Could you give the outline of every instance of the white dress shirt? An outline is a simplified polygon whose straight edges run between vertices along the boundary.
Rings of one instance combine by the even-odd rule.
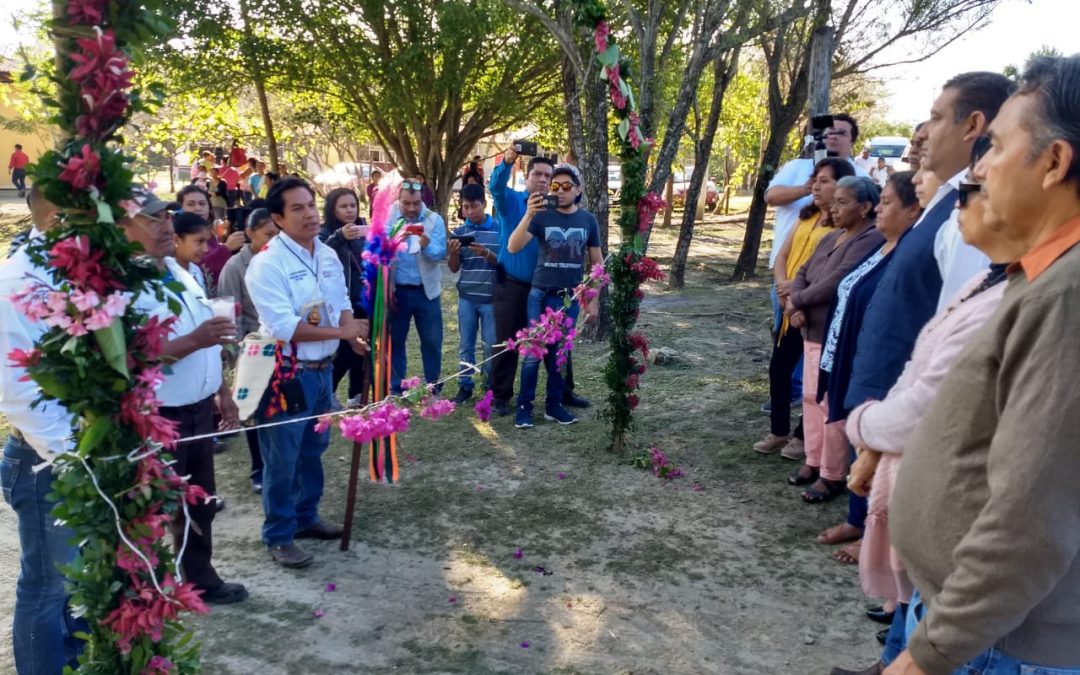
[[[189,405],[200,402],[216,393],[222,385],[222,370],[221,347],[216,345],[211,347],[196,350],[179,360],[167,365],[164,379],[157,389],[156,394],[162,406],[173,407]],[[179,295],[168,289],[164,290],[165,300],[158,300],[155,291],[149,290],[141,294],[135,302],[136,309],[148,315],[156,316],[163,320],[174,315],[167,304],[170,298],[179,302],[181,308],[169,339],[175,339],[190,334],[206,321],[213,318],[205,292],[191,274],[170,257],[163,259],[166,267],[176,281],[182,284],[185,290]]]
[[[954,207],[949,217],[936,234],[934,249],[935,256],[943,282],[937,311],[944,309],[951,298],[977,274],[984,272],[990,264],[990,260],[982,251],[964,242],[959,227],[958,215],[959,211]],[[965,168],[939,189],[937,197],[957,188],[968,172]]]
[[[26,373],[25,369],[5,363],[0,369],[0,413],[4,414],[11,426],[19,431],[36,453],[46,461],[50,461],[58,454],[74,450],[73,417],[66,409],[55,401],[44,401],[35,407],[30,407],[41,393],[37,384],[31,380],[19,381]],[[42,322],[31,321],[19,312],[8,298],[25,287],[31,276],[51,286],[51,277],[48,272],[34,265],[26,253],[24,246],[0,266],[0,356],[5,357],[13,349],[32,350],[48,329]],[[41,236],[35,231],[30,237]]]
[[[291,354],[290,342],[300,321],[309,321],[311,306],[318,307],[321,327],[339,327],[341,313],[351,309],[343,268],[335,251],[318,240],[314,242],[314,256],[283,232],[269,243],[262,253],[254,257],[245,276],[247,288],[260,317],[260,332],[285,342],[284,353]],[[297,358],[306,361],[317,361],[333,356],[339,345],[339,339],[297,343]]]

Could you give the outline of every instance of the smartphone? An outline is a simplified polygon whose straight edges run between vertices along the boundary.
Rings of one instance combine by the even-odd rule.
[[[514,150],[520,155],[531,156],[537,156],[538,152],[538,145],[536,142],[526,141],[515,141],[513,145]]]
[[[475,242],[475,235],[451,235],[449,238],[460,242],[462,247],[466,247],[469,246]]]
[[[543,204],[546,209],[557,209],[559,206],[559,200],[558,195],[554,194],[547,194],[543,196]]]
[[[413,235],[424,235],[424,226],[421,224],[415,224],[413,225],[408,225],[405,229],[406,233]]]

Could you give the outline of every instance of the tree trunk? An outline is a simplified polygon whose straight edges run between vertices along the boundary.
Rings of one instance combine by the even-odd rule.
[[[666,183],[665,190],[665,200],[666,204],[664,210],[663,228],[670,229],[672,225],[672,218],[674,195],[674,189],[673,185],[674,181],[673,176],[669,173]]]
[[[606,257],[609,250],[609,220],[610,214],[607,187],[607,169],[609,158],[608,147],[609,133],[607,84],[601,80],[595,70],[590,70],[583,85],[585,104],[589,117],[584,138],[586,142],[585,155],[577,159],[583,175],[585,207],[594,215],[599,225],[602,254]],[[607,301],[607,289],[600,296],[598,317],[592,324],[586,324],[582,332],[586,339],[597,341],[606,339],[611,327],[611,319]]]
[[[277,142],[267,96],[264,76],[259,60],[251,54],[250,49],[251,34],[249,13],[246,0],[240,0],[239,7],[242,23],[242,31],[244,38],[243,49],[248,71],[251,75],[255,88],[262,118],[270,157],[270,171],[280,174]]]
[[[714,88],[704,132],[695,146],[695,165],[686,194],[687,207],[683,210],[683,217],[669,277],[669,287],[673,289],[683,288],[685,282],[685,272],[697,214],[688,207],[692,203],[696,203],[700,200],[703,184],[708,174],[708,165],[723,106],[723,100],[726,90],[737,72],[739,51],[738,47],[733,53],[722,56],[714,61]]]

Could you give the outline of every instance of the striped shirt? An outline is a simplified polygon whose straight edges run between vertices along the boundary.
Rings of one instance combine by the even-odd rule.
[[[459,296],[476,303],[484,304],[492,302],[494,284],[496,280],[496,263],[488,261],[485,257],[474,254],[468,247],[462,247],[459,255],[461,261],[460,274],[457,286]],[[491,217],[486,215],[484,222],[478,225],[470,221],[452,231],[454,235],[466,235],[475,237],[474,243],[481,244],[497,256],[500,250],[499,234]]]

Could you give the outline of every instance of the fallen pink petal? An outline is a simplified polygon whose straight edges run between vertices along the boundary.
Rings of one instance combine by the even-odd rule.
[[[521,548],[517,548],[513,554],[514,559],[521,559],[523,556],[523,551]]]
[[[521,648],[526,649],[530,647],[530,643],[528,641],[524,641],[520,643]]]
[[[326,612],[322,609],[317,609],[313,611],[313,616],[316,618],[320,618],[324,616]]]
[[[332,583],[328,583],[326,586],[325,590],[328,592],[332,592],[336,591],[336,584]]]
[[[559,480],[565,480],[567,476],[565,472],[559,472],[557,476]]]
[[[456,604],[457,600],[457,596],[453,596],[449,597],[448,602],[451,604]]]

